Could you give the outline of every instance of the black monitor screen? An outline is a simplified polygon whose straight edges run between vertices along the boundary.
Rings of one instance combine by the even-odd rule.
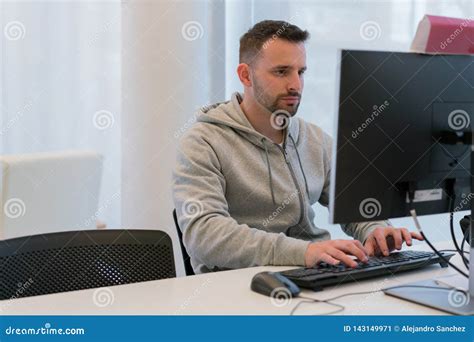
[[[470,158],[471,124],[474,119],[474,56],[462,55],[427,55],[406,53],[343,50],[340,57],[339,111],[337,121],[337,132],[334,141],[330,200],[331,222],[342,223],[374,220],[405,216],[409,214],[409,208],[414,207],[420,215],[470,209]]]

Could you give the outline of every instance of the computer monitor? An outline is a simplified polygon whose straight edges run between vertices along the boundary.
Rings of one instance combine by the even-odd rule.
[[[419,214],[423,215],[471,209],[471,199],[474,195],[471,190],[471,127],[474,123],[474,56],[462,55],[426,55],[410,53],[342,50],[340,54],[340,81],[337,89],[338,111],[336,135],[334,139],[330,195],[330,215],[332,223],[344,223],[376,220],[407,216],[412,208]],[[473,287],[470,294],[474,295]]]

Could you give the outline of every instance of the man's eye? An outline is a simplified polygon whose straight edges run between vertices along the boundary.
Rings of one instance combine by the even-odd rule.
[[[276,69],[275,74],[279,76],[284,76],[286,74],[286,70],[277,70]]]
[[[305,70],[300,70],[299,73],[299,75],[303,75],[305,72]]]

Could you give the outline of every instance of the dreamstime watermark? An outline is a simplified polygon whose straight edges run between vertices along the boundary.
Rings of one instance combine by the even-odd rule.
[[[351,135],[353,139],[356,139],[373,121],[382,113],[383,113],[386,108],[390,106],[390,102],[386,100],[380,105],[374,105],[371,113],[363,123],[354,130],[353,130]]]
[[[204,31],[203,27],[200,22],[196,21],[189,21],[185,23],[184,23],[181,30],[182,36],[185,40],[189,41],[193,41],[199,39],[203,37]]]
[[[366,310],[366,306],[370,303],[376,302],[375,297],[379,295],[380,295],[380,289],[383,289],[388,282],[389,282],[389,278],[384,278],[383,281],[379,282],[371,282],[368,286],[370,285],[370,288],[367,289],[367,291],[372,291],[366,295],[359,304],[355,307],[354,312],[355,310],[354,314],[357,314],[362,313]]]
[[[121,191],[117,191],[102,204],[93,215],[88,218],[84,221],[84,225],[83,227],[79,227],[77,228],[81,229],[89,227],[97,221],[102,213],[109,207],[114,200],[121,197]]]
[[[94,127],[100,130],[105,130],[113,126],[115,121],[114,115],[109,111],[105,110],[100,110],[96,112],[95,113],[93,117],[93,123]]]
[[[93,300],[94,305],[98,307],[104,307],[109,306],[113,304],[115,299],[113,291],[109,288],[104,287],[106,288],[99,288],[94,291],[92,300]]]
[[[26,213],[26,206],[24,202],[21,199],[17,198],[10,198],[5,202],[4,207],[3,209],[5,214],[8,218],[15,219],[25,215]]]
[[[174,132],[174,137],[175,139],[179,139],[197,120],[198,116],[198,114],[195,114],[187,120],[185,124],[180,127],[179,129]]]
[[[469,127],[470,125],[470,118],[469,114],[465,111],[460,109],[456,109],[456,110],[451,111],[448,116],[448,124],[451,129],[457,131],[462,130]]]
[[[272,35],[272,37],[267,40],[262,46],[263,49],[267,49],[271,44],[283,34],[290,25],[288,22],[285,22],[276,32],[276,33]]]
[[[183,215],[187,218],[191,219],[201,215],[202,214],[204,210],[203,203],[199,201],[192,199],[190,199],[183,202],[181,210]]]
[[[474,197],[474,193],[469,193],[467,196],[464,194],[461,195],[462,200],[460,202],[453,210],[454,213],[462,210],[466,210],[467,206]]]
[[[0,129],[0,136],[2,136],[6,134],[21,118],[33,108],[33,104],[38,97],[36,97],[35,100],[30,100],[25,104],[21,110],[18,110],[16,114],[12,117],[4,124],[2,126]]]
[[[359,31],[360,35],[362,39],[368,41],[372,41],[378,39],[381,35],[381,28],[379,24],[377,22],[373,21],[366,21],[361,24]]]
[[[174,138],[178,139],[195,123],[196,123],[200,113],[206,113],[211,110],[219,106],[220,104],[221,103],[218,103],[214,104],[210,104],[200,107],[198,113],[196,113],[187,120],[184,125],[182,125],[179,129],[174,132]]]
[[[34,282],[33,278],[29,278],[26,282],[22,283],[20,281],[17,285],[17,289],[13,295],[7,300],[9,301],[2,301],[0,305],[0,312],[3,312],[5,309],[13,304],[12,301],[13,300],[17,298],[23,297],[23,295],[26,291]]]
[[[270,123],[273,128],[277,130],[282,130],[286,129],[289,125],[291,116],[289,112],[287,111],[282,109],[278,109],[271,114],[270,119]]]
[[[463,20],[459,26],[443,41],[440,44],[441,51],[445,49],[463,32],[466,27],[468,27],[473,20],[473,18],[469,18],[464,20]]]
[[[4,34],[7,40],[14,41],[19,40],[24,38],[26,34],[26,30],[24,25],[22,22],[18,21],[10,21],[5,25],[4,30]]]
[[[110,20],[103,23],[101,27],[94,33],[88,41],[88,46],[91,47],[100,41],[101,37],[102,36],[110,31],[115,29],[119,26],[121,25],[121,21],[124,16],[124,12],[128,9],[129,1],[126,1],[122,0],[121,3],[121,10],[119,14],[115,16]]]
[[[267,217],[262,223],[263,227],[266,227],[281,214],[286,207],[299,195],[299,190],[295,190],[295,191],[291,193],[288,197],[284,199],[281,203],[272,213],[272,214]]]
[[[367,198],[363,200],[362,200],[359,206],[359,211],[362,217],[366,218],[367,219],[371,219],[379,215],[380,215],[382,208],[381,204],[377,199],[373,198]]]
[[[390,280],[387,278],[379,282],[371,282],[370,284],[371,286],[366,290],[372,292],[368,293],[354,309],[354,314],[356,315],[360,313],[361,314],[366,310],[367,305],[377,301],[373,298],[380,295],[380,289],[383,289],[385,286]]]
[[[474,193],[467,193],[469,194],[462,193],[460,197],[460,202],[453,208],[452,212],[453,216],[453,221],[454,219],[454,214],[459,213],[457,212],[464,211],[470,209],[470,202],[474,197]],[[443,216],[443,220],[439,222],[438,223],[439,227],[444,227],[444,225],[450,222],[451,218],[451,212],[447,215]]]
[[[200,296],[203,289],[204,289],[209,286],[209,285],[212,281],[211,282],[211,278],[206,278],[200,285],[199,287],[195,288],[191,295],[187,297],[183,303],[180,306],[174,313],[176,315],[183,314],[192,302],[194,300]]]
[[[271,291],[270,298],[271,304],[276,307],[283,307],[291,304],[292,299],[292,295],[290,291],[285,287],[278,287]]]
[[[43,327],[36,328],[28,327],[16,327],[8,326],[4,331],[6,335],[85,335],[85,328],[53,328],[50,323],[45,323]]]
[[[470,301],[470,296],[468,292],[463,290],[457,289],[453,289],[449,292],[448,297],[448,301],[449,305],[453,307],[458,308],[468,305]]]

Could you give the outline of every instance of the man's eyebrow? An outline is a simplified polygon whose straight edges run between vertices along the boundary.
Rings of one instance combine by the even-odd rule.
[[[289,69],[293,68],[292,66],[288,65],[279,65],[272,67],[273,70],[282,69]],[[306,71],[307,67],[305,66],[300,69],[300,70],[305,71]]]
[[[288,69],[292,67],[289,65],[277,65],[271,68],[274,69]]]

